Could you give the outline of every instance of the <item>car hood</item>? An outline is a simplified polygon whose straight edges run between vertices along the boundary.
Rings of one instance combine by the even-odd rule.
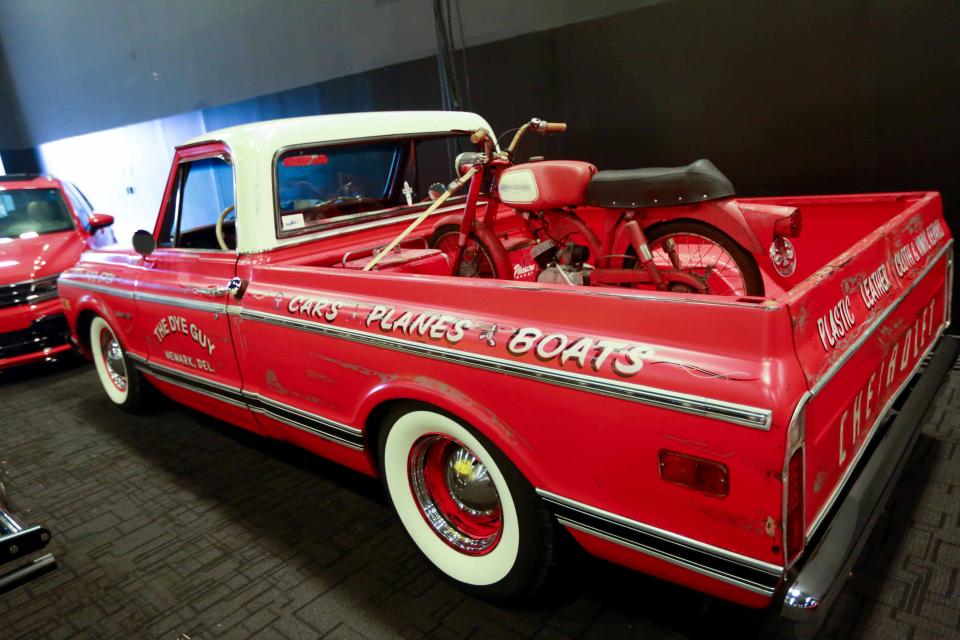
[[[41,235],[31,238],[0,238],[0,285],[22,282],[55,275],[73,266],[87,247],[85,242],[76,230]]]

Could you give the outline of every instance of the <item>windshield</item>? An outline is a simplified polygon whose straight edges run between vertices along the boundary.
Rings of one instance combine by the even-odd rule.
[[[17,238],[27,238],[44,234],[74,229],[74,223],[62,200],[59,189],[13,189],[0,191],[0,237]]]

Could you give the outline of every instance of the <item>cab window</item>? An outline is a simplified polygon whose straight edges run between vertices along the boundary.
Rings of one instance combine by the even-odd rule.
[[[232,165],[224,158],[219,156],[180,163],[173,191],[167,205],[158,241],[158,246],[217,250],[221,249],[216,237],[216,222],[223,212],[234,205],[234,179]],[[225,241],[229,247],[236,247],[235,216],[232,212],[225,216],[223,227]]]
[[[397,209],[429,202],[429,186],[438,182],[446,185],[453,177],[453,162],[457,153],[474,147],[466,135],[434,135],[421,138],[383,140],[344,145],[307,147],[284,152],[277,160],[275,177],[278,237],[286,237],[373,216],[391,215]]]

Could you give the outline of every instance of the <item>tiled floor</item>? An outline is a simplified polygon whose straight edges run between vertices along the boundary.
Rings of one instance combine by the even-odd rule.
[[[207,638],[623,638],[754,637],[760,633],[757,614],[587,557],[568,558],[566,573],[543,603],[514,608],[498,607],[467,597],[443,581],[417,553],[396,522],[378,482],[169,403],[147,418],[130,417],[109,406],[91,367],[74,362],[0,376],[0,455],[11,477],[16,498],[30,521],[43,523],[55,533],[51,548],[60,560],[60,570],[25,588],[0,597],[0,638],[156,638],[197,640]],[[882,520],[823,632],[826,638],[960,638],[960,374],[953,373],[895,494],[890,515]]]

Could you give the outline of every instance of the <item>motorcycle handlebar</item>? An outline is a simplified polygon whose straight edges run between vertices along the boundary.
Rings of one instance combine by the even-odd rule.
[[[563,122],[545,122],[541,125],[540,130],[545,133],[555,133],[562,132],[566,131],[567,127],[567,123]]]
[[[471,136],[471,142],[474,144],[478,144],[485,143],[490,141],[490,135],[488,131],[484,129],[477,129]]]
[[[532,129],[537,132],[543,134],[565,132],[568,126],[565,122],[549,122],[534,118],[529,122],[520,127],[506,151],[506,157],[511,156],[525,133],[528,129]],[[488,157],[489,157],[493,146],[493,140],[490,133],[485,129],[477,129],[471,134],[470,139],[473,144],[478,145],[482,144]]]

